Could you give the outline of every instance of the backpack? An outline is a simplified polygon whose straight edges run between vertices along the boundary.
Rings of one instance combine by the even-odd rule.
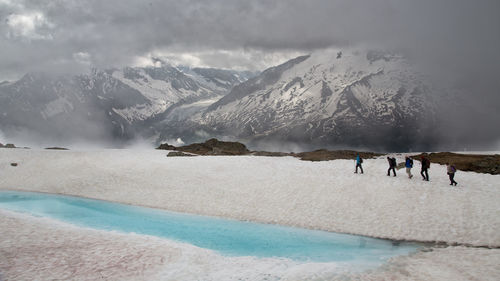
[[[413,167],[413,160],[410,158],[409,164],[410,162],[410,167]]]
[[[427,158],[424,158],[421,160],[422,168],[430,168],[430,162]]]
[[[363,160],[360,156],[360,161],[359,162],[360,164],[363,163]]]
[[[395,167],[396,165],[397,167],[397,163],[395,158],[391,158],[391,165]]]
[[[451,165],[451,170],[454,174],[456,171],[456,169],[454,165]]]

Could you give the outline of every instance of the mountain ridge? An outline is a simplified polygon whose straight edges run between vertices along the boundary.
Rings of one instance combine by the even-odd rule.
[[[71,141],[80,139],[94,141],[105,139],[112,143],[126,142],[142,135],[143,127],[157,116],[160,116],[171,107],[180,104],[195,102],[199,100],[222,97],[234,84],[246,79],[253,73],[235,71],[212,69],[195,69],[200,74],[184,73],[171,65],[165,64],[160,67],[141,67],[103,70],[93,69],[89,74],[73,75],[59,75],[55,76],[43,73],[28,73],[16,81],[0,85],[0,129],[10,138],[48,139],[46,142],[66,140]],[[218,85],[212,82],[217,79]]]
[[[136,138],[145,139],[155,144],[178,139],[190,143],[213,137],[225,140],[243,141],[253,147],[258,147],[267,143],[293,143],[311,150],[319,147],[334,148],[369,148],[381,151],[429,149],[437,140],[437,135],[432,126],[437,119],[437,94],[441,89],[436,88],[404,57],[396,53],[377,50],[344,49],[317,52],[297,57],[277,66],[269,68],[258,74],[228,70],[176,67],[164,63],[158,67],[112,69],[60,80],[24,79],[26,86],[22,95],[27,95],[26,102],[41,103],[38,107],[28,107],[21,101],[2,111],[10,116],[17,112],[22,112],[12,125],[22,125],[23,114],[29,115],[26,120],[49,118],[54,124],[48,133],[65,136],[57,131],[58,126],[63,128],[72,127],[53,116],[75,113],[75,119],[69,124],[78,124],[78,118],[103,125],[97,136],[104,135],[118,141],[127,141]],[[0,85],[0,100],[12,95],[12,87],[18,82]],[[1,121],[0,127],[9,129],[8,122]],[[44,112],[46,116],[35,115],[37,111]],[[41,129],[36,126],[27,126],[31,130]],[[45,94],[33,95],[38,91]]]
[[[192,117],[190,123],[199,124],[198,128],[207,129],[210,136],[221,137],[230,136],[255,145],[262,141],[283,142],[289,141],[319,147],[345,146],[364,147],[376,146],[382,149],[416,149],[423,139],[432,137],[431,129],[425,127],[436,118],[433,91],[425,82],[425,78],[403,57],[390,53],[350,50],[345,50],[340,58],[336,50],[327,53],[314,54],[297,58],[286,63],[283,71],[279,71],[279,77],[268,77],[269,72],[263,71],[260,75],[237,86],[224,98],[211,106],[207,110]],[[256,87],[256,81],[273,81]]]

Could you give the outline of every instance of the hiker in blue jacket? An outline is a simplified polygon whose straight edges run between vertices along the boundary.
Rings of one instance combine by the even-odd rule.
[[[406,156],[405,161],[406,172],[408,175],[408,177],[410,180],[413,176],[411,172],[411,170],[413,166],[413,161],[410,157]]]
[[[363,170],[362,166],[363,160],[359,155],[360,154],[357,154],[356,159],[356,164],[355,173],[359,172],[358,171],[358,167],[360,168],[361,174],[363,174]]]

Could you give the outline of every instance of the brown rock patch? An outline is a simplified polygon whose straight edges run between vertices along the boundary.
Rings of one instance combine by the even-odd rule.
[[[174,152],[169,152],[167,155],[167,157],[180,157],[189,156],[187,157],[191,156],[195,156],[197,155],[189,154],[179,151],[172,151]]]
[[[304,152],[296,154],[296,157],[298,157],[302,160],[313,161],[324,161],[340,159],[356,159],[356,155],[359,154],[361,158],[366,159],[374,158],[383,155],[378,153],[368,152],[361,152],[349,150],[341,150],[331,151],[322,149],[310,152]]]
[[[458,170],[465,171],[473,171],[479,173],[486,173],[494,175],[500,174],[500,155],[497,154],[493,155],[467,154],[462,154],[447,152],[440,152],[438,153],[422,154],[411,156],[418,161],[422,155],[426,155],[431,162],[432,163],[444,164],[449,163],[454,165]]]
[[[210,139],[203,143],[196,143],[185,146],[177,147],[171,145],[165,144],[160,145],[157,149],[163,149],[174,150],[196,154],[201,155],[247,155],[251,153],[244,144],[237,142],[228,142],[220,141],[214,138]]]

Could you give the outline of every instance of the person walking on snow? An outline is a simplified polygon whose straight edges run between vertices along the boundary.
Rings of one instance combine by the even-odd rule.
[[[396,159],[394,158],[387,157],[388,162],[389,164],[389,168],[387,172],[387,176],[390,176],[390,172],[392,169],[393,173],[393,176],[396,177],[395,167],[397,166]]]
[[[430,161],[427,157],[423,156],[421,158],[421,174],[423,178],[423,180],[428,181],[429,181],[428,169],[430,168]]]
[[[448,163],[446,163],[447,173],[449,177],[450,181],[450,185],[454,185],[456,186],[458,184],[454,179],[455,174],[456,170],[455,166],[451,164],[451,165]]]
[[[408,177],[410,180],[413,176],[411,172],[411,170],[413,166],[413,161],[410,157],[406,156],[405,161],[406,172],[408,175]]]
[[[363,170],[362,166],[363,160],[359,155],[360,154],[357,154],[356,159],[356,164],[355,173],[358,173],[358,167],[360,168],[361,174],[363,174]]]

